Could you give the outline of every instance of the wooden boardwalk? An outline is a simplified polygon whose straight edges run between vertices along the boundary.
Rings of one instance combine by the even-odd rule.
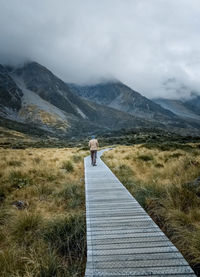
[[[141,276],[174,276],[179,277],[189,276],[194,277],[196,276],[186,261],[177,249],[169,240],[143,209],[133,197],[104,163],[101,159],[98,159],[98,164],[95,168],[91,164],[90,157],[86,157],[84,161],[85,165],[86,210],[87,228],[87,263],[85,277],[100,277]],[[97,154],[101,155],[103,151],[101,151]]]

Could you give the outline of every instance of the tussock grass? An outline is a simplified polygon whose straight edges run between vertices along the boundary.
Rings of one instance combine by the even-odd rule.
[[[31,180],[29,179],[28,175],[23,173],[20,171],[14,171],[14,170],[10,172],[9,177],[9,181],[12,187],[18,188],[18,189],[22,188],[31,184]]]
[[[4,225],[7,221],[7,220],[10,216],[10,214],[8,210],[8,209],[1,207],[0,210],[0,225]]]
[[[83,156],[79,155],[77,155],[77,154],[73,156],[73,160],[76,164],[77,163],[83,160]]]
[[[74,259],[80,258],[81,259],[86,248],[85,231],[85,222],[84,218],[82,214],[75,214],[77,215],[72,215],[68,217],[59,217],[48,223],[44,231],[44,239],[48,241],[52,247],[53,247],[62,255],[68,256],[71,264]]]
[[[44,148],[38,149],[28,148],[26,149],[0,149],[1,160],[0,163],[0,270],[2,277],[60,277],[65,276],[69,277],[84,276],[85,256],[85,230],[84,181],[83,158],[87,152],[76,148],[51,148],[53,149]],[[22,201],[27,204],[20,211],[13,203],[17,201]],[[63,170],[62,167],[68,161],[68,167]],[[65,247],[68,239],[67,251]],[[71,164],[74,169],[69,169]]]
[[[150,161],[154,161],[152,160],[154,159],[152,155],[146,155],[142,154],[144,155],[139,155],[138,158],[139,159],[146,162]]]
[[[22,162],[17,160],[12,160],[8,162],[8,166],[18,167],[22,166]]]
[[[64,163],[63,161],[62,168],[63,169],[64,169],[68,172],[73,172],[74,171],[74,167],[72,162],[70,161],[65,161]]]
[[[24,260],[21,258],[23,254],[23,252],[19,249],[15,247],[11,246],[11,247],[0,252],[0,261],[1,275],[2,277],[15,276],[24,276],[22,268],[24,268],[25,264]]]
[[[183,144],[175,142],[167,142],[163,143],[146,143],[140,146],[143,148],[144,146],[145,148],[153,150],[154,148],[155,150],[157,149],[161,151],[177,151],[175,150],[180,149],[186,151],[191,151],[193,148],[194,147],[190,144]]]
[[[175,244],[192,266],[200,262],[200,185],[190,183],[200,175],[200,151],[199,144],[188,144],[170,143],[166,142],[164,143],[147,143],[142,145],[128,146],[119,146],[112,150],[104,153],[103,159],[127,188],[139,202],[148,212]]]
[[[4,201],[6,197],[7,189],[5,186],[1,185],[0,188],[0,204]]]
[[[71,183],[73,184],[67,184],[66,188],[65,188],[61,191],[58,194],[59,198],[62,199],[66,206],[73,209],[83,207],[85,202],[84,193],[84,191],[83,186],[82,186],[79,184],[75,184]]]
[[[13,217],[10,223],[11,235],[13,239],[14,240],[18,243],[24,244],[22,245],[24,246],[29,246],[33,241],[37,239],[38,235],[42,222],[42,218],[37,212],[36,214],[27,212],[26,211],[18,214],[17,216]]]

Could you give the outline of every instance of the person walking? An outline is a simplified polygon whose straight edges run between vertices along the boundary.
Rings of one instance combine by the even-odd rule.
[[[91,164],[94,166],[96,166],[97,152],[99,146],[98,141],[95,137],[96,136],[92,135],[91,140],[89,142],[90,151],[91,155]]]

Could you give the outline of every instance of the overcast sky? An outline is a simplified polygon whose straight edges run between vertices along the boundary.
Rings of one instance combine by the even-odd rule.
[[[189,96],[191,89],[200,93],[200,0],[0,0],[0,63],[8,63],[15,64],[22,63],[27,59],[41,63],[67,82],[94,83],[102,79],[116,78],[148,97],[171,97],[176,98]]]

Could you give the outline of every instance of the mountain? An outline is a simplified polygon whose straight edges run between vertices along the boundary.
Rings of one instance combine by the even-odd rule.
[[[22,91],[16,84],[10,76],[6,68],[1,65],[0,66],[0,114],[6,116],[10,116],[15,113],[16,114],[20,109],[22,105],[21,99],[23,95]]]
[[[160,105],[164,108],[169,110],[180,117],[185,119],[186,120],[195,120],[199,121],[200,117],[200,98],[199,93],[194,92],[189,86],[185,85],[177,79],[175,78],[170,78],[163,82],[163,88],[171,95],[190,95],[190,99],[183,98],[181,99],[170,99],[162,98],[152,99],[154,102]]]
[[[200,127],[200,123],[196,121],[187,121],[179,117],[172,112],[164,108],[143,96],[120,82],[112,82],[104,83],[93,86],[80,86],[72,84],[68,84],[64,82],[45,67],[35,62],[29,62],[18,68],[0,66],[0,126],[7,127],[24,133],[45,136],[64,137],[83,136],[94,133],[97,134],[123,129],[135,129],[150,128],[168,130],[185,134],[199,134]]]
[[[35,62],[30,63],[26,63],[24,67],[12,71],[11,75],[16,82],[23,90],[24,88],[36,94],[46,101],[50,103],[59,109],[67,113],[81,118],[85,118],[93,112],[80,98],[73,94],[67,85],[60,79],[53,74],[53,73],[43,66]]]
[[[82,86],[74,84],[68,84],[69,86],[75,93],[83,98],[93,102],[93,103],[97,103],[111,107],[116,109],[149,121],[150,125],[159,123],[165,126],[166,129],[184,134],[187,132],[190,133],[194,133],[195,132],[199,134],[200,125],[199,116],[195,113],[187,108],[187,105],[194,105],[194,103],[190,103],[182,105],[180,101],[176,103],[176,109],[175,107],[175,102],[172,108],[172,101],[170,104],[165,101],[165,103],[157,100],[153,101],[145,97],[139,93],[133,90],[124,84],[118,81],[114,81],[110,82],[106,82],[95,85],[86,86]]]
[[[200,119],[200,98],[199,96],[195,96],[194,98],[187,100],[178,100],[161,98],[153,99],[156,103],[162,106],[162,107],[171,111],[180,117],[186,120],[190,120],[199,121]]]
[[[2,91],[1,98],[7,97],[7,92],[8,90],[12,99],[17,95],[18,105],[16,108],[12,105],[13,118],[9,116],[5,112],[12,103],[11,98],[4,101],[1,107],[3,118],[11,119],[21,124],[12,124],[16,128],[21,129],[27,128],[31,130],[30,126],[34,126],[34,128],[38,128],[56,135],[79,135],[87,133],[96,133],[108,130],[115,130],[123,128],[148,127],[150,123],[147,121],[117,110],[83,99],[72,91],[70,87],[46,68],[38,63],[33,62],[25,64],[22,68],[6,68],[1,65],[2,78],[7,79],[12,83],[14,89],[10,90],[10,85],[8,81],[1,82]],[[152,127],[164,127],[160,124],[153,124]]]
[[[192,96],[193,96],[192,98],[186,101],[185,102],[184,104],[187,108],[191,110],[196,114],[200,116],[200,96],[198,95],[193,94]]]
[[[100,84],[89,86],[79,86],[72,84],[69,85],[72,90],[80,96],[93,102],[101,104],[127,113],[139,117],[150,120],[154,120],[160,122],[169,120],[176,119],[176,115],[145,97],[139,93],[133,90],[121,82],[116,81],[114,82],[100,83]]]
[[[169,110],[180,117],[183,118],[187,119],[200,120],[200,97],[198,96],[190,100],[181,100],[167,99],[161,98],[153,99],[154,102],[160,105],[164,108]]]

